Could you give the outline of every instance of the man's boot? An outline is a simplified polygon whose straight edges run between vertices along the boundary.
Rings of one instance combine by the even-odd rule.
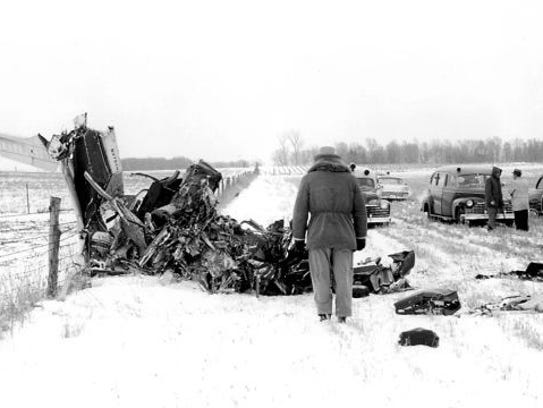
[[[320,314],[318,315],[319,317],[321,322],[328,320],[330,320],[331,316],[330,314]]]
[[[344,316],[338,316],[338,323],[346,323],[346,317]]]

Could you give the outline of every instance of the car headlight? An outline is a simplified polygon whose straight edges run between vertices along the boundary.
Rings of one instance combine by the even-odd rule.
[[[388,208],[389,204],[388,201],[384,200],[380,202],[380,205],[381,209],[385,209]]]
[[[467,208],[472,208],[474,205],[474,201],[470,199],[471,200],[467,200],[465,204]]]

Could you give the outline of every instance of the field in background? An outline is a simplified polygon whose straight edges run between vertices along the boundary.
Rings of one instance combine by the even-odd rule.
[[[71,203],[68,191],[61,173],[35,172],[0,172],[0,218],[5,214],[20,214],[27,213],[27,188],[29,200],[28,206],[31,213],[48,212],[49,200],[50,196],[56,196],[62,199],[61,205],[63,209],[71,209]],[[124,172],[125,194],[136,194],[141,190],[149,187],[152,180],[146,177],[131,175],[135,172]],[[253,168],[227,168],[218,170],[222,173],[224,178],[235,176],[251,170]],[[142,172],[158,178],[170,177],[173,173],[173,171],[150,171]]]

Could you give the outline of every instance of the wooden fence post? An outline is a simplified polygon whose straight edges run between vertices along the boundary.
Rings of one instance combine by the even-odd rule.
[[[28,183],[25,184],[26,194],[26,200],[27,214],[30,214],[30,209],[29,194]]]
[[[48,279],[47,296],[51,298],[55,297],[57,293],[58,279],[59,255],[60,238],[59,217],[61,198],[52,196],[50,199],[50,205],[49,209],[50,213],[49,246],[49,272]]]

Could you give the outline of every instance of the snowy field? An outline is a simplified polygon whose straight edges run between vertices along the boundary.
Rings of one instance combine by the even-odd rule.
[[[9,171],[1,171],[0,165],[0,218],[5,214],[22,214],[27,213],[27,189],[29,198],[29,209],[31,213],[42,212],[47,212],[48,210],[50,196],[56,196],[62,199],[61,207],[65,209],[71,209],[71,203],[68,191],[61,173],[22,171],[17,172]],[[135,172],[124,172],[125,194],[136,194],[142,190],[148,188],[151,182],[149,178],[131,174]],[[222,173],[224,178],[232,177],[254,169],[251,168],[223,168],[218,170]],[[171,176],[174,171],[143,171],[142,173],[148,174],[160,179]]]
[[[392,204],[393,225],[369,231],[367,250],[356,254],[356,260],[370,256],[385,255],[402,249],[415,249],[418,262],[408,278],[412,285],[422,288],[445,286],[458,290],[463,306],[458,316],[397,316],[392,305],[402,294],[354,299],[354,316],[344,325],[317,322],[312,296],[255,298],[249,295],[209,295],[190,282],[163,286],[158,278],[133,276],[95,280],[93,288],[72,295],[64,302],[46,301],[34,310],[25,325],[0,342],[0,380],[2,405],[12,407],[42,406],[48,401],[59,407],[275,407],[336,406],[343,403],[355,406],[394,407],[432,406],[449,407],[543,407],[543,390],[539,382],[543,375],[543,316],[536,314],[502,313],[490,318],[468,314],[468,310],[506,295],[543,293],[543,284],[506,280],[475,281],[476,273],[507,271],[541,259],[543,220],[532,216],[529,234],[504,227],[490,235],[483,229],[426,221],[416,200]],[[252,218],[264,224],[280,218],[290,218],[299,177],[298,176],[261,175],[223,211],[239,219]],[[405,348],[396,345],[399,333],[417,327],[432,329],[440,336],[440,348],[419,347]],[[414,199],[420,194],[429,174],[415,171],[403,173],[414,188]],[[543,170],[534,167],[534,177]]]

